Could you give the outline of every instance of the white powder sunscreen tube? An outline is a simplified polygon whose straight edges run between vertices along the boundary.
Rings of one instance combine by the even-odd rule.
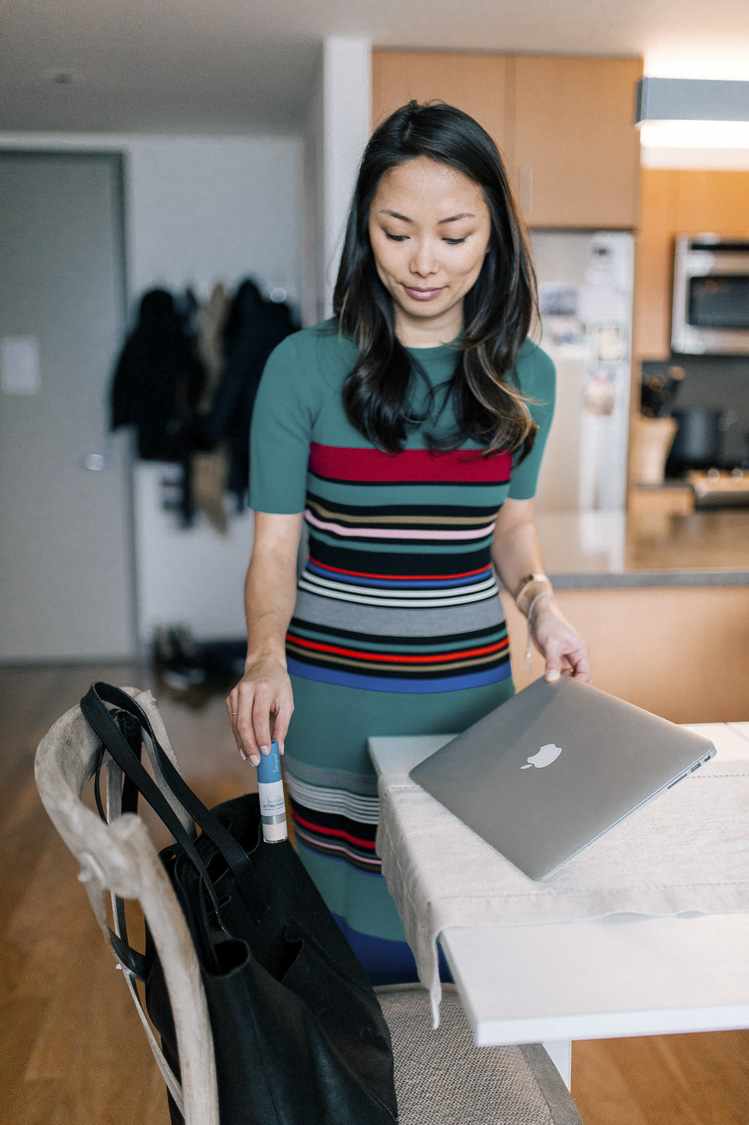
[[[272,740],[269,755],[260,754],[260,762],[257,768],[258,790],[263,838],[270,843],[285,841],[288,837],[286,815],[280,756],[277,741]]]

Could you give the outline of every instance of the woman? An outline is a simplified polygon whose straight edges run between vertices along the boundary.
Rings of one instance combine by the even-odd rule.
[[[564,673],[590,679],[587,651],[554,602],[533,525],[533,493],[553,408],[554,370],[549,358],[526,338],[534,308],[534,274],[501,159],[492,141],[475,121],[454,107],[411,102],[377,128],[364,154],[347,228],[331,321],[288,337],[270,357],[257,396],[252,438],[251,505],[255,510],[255,538],[246,587],[249,647],[245,674],[227,701],[238,749],[255,764],[273,736],[286,745],[285,769],[300,855],[374,982],[414,978],[413,962],[374,850],[377,813],[376,782],[366,749],[367,737],[461,731],[513,694],[507,635],[492,564],[528,619],[551,680]],[[303,520],[309,537],[309,559],[296,586],[297,549]]]

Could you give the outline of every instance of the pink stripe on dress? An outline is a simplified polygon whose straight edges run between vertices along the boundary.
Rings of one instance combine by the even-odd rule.
[[[492,534],[495,526],[494,520],[483,528],[460,531],[437,530],[433,531],[387,529],[351,528],[332,522],[319,520],[307,509],[304,516],[308,523],[321,530],[330,531],[342,536],[357,538],[380,538],[384,539],[457,541],[479,539]]]

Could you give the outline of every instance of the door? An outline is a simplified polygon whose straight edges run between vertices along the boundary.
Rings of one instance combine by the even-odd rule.
[[[135,653],[134,593],[130,487],[131,478],[126,441],[107,439],[107,394],[124,324],[124,274],[121,159],[113,154],[14,153],[0,153],[0,639],[0,662],[132,657]]]

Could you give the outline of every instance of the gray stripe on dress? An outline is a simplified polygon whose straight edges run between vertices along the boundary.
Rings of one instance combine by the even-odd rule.
[[[284,756],[284,769],[290,772],[300,780],[316,786],[341,789],[363,796],[378,796],[377,778],[374,774],[370,776],[343,770],[329,769],[311,766],[291,757],[287,752]]]
[[[294,615],[301,621],[314,625],[324,625],[360,633],[396,637],[436,637],[463,634],[484,628],[501,626],[505,620],[499,596],[476,603],[436,609],[398,609],[348,603],[298,590]]]

